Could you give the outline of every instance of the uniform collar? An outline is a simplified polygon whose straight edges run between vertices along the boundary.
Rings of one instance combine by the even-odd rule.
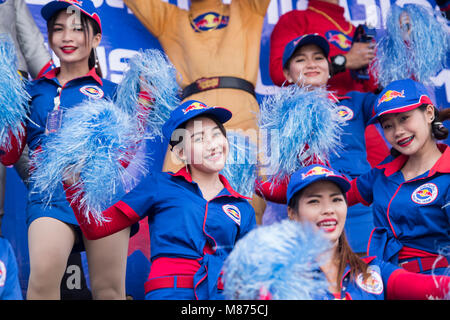
[[[352,98],[348,96],[338,96],[331,92],[328,92],[328,99],[332,100],[334,103],[338,103],[343,100],[350,99]]]
[[[223,175],[219,174],[219,178],[222,183],[231,196],[244,199],[251,200],[251,198],[246,197],[242,195],[241,195],[233,189],[228,181]],[[187,182],[192,183],[193,183],[192,177],[185,166],[178,171],[176,173],[168,172],[171,175],[176,177],[180,177],[184,178]]]
[[[445,173],[450,173],[450,149],[447,145],[443,144],[437,144],[438,149],[442,152],[441,156],[435,164],[429,171],[428,177],[433,176],[436,172]],[[403,166],[409,157],[402,154],[390,162],[383,164],[377,166],[378,169],[385,169],[384,173],[387,177],[399,171]]]
[[[102,80],[98,75],[96,72],[95,68],[93,68],[83,77],[90,77],[94,79],[100,86],[103,86],[103,84]],[[58,67],[50,70],[41,77],[52,80],[55,79],[60,70],[60,68]],[[77,78],[75,79],[80,79],[78,78]]]

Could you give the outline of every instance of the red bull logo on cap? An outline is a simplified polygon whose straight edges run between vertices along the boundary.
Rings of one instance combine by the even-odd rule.
[[[329,175],[335,175],[334,172],[322,167],[318,166],[317,166],[315,167],[314,167],[307,172],[303,174],[302,175],[302,180],[303,180],[311,176],[324,175],[328,176]]]
[[[411,197],[412,201],[418,204],[428,204],[435,200],[438,194],[438,189],[436,185],[432,183],[427,183],[419,187],[413,192]]]
[[[189,106],[182,110],[184,114],[186,114],[191,111],[194,110],[208,109],[209,108],[205,105],[201,103],[197,102],[193,102],[193,103],[189,105]]]
[[[326,33],[326,37],[328,41],[328,42],[334,45],[343,51],[349,51],[352,45],[352,39],[346,35],[340,32],[336,31],[329,31]]]
[[[240,225],[241,219],[241,215],[239,210],[236,206],[227,204],[222,207],[226,215],[239,225]]]
[[[383,95],[378,101],[378,105],[382,104],[380,103],[391,101],[392,99],[399,98],[405,98],[404,91],[403,89],[401,92],[393,90],[388,90]]]
[[[82,6],[83,2],[84,1],[78,0],[65,0],[63,1],[69,2],[74,4],[78,4],[78,5]]]

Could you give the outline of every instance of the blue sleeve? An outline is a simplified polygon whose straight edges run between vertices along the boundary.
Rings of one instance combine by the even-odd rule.
[[[142,218],[145,217],[155,204],[157,199],[158,193],[162,194],[164,192],[161,188],[160,177],[163,174],[159,173],[148,173],[140,182],[138,185],[123,197],[122,196],[121,202],[123,202],[127,205],[138,215]]]
[[[4,248],[0,248],[0,252],[3,252],[4,254],[0,256],[0,286],[3,285],[3,291],[1,290],[0,300],[23,300],[21,289],[19,284],[18,273],[18,268],[16,258],[12,248],[8,241],[5,239],[0,239],[0,246]]]
[[[359,176],[356,180],[356,187],[358,195],[358,199],[364,204],[366,205],[370,205],[373,201],[373,187],[377,173],[378,169],[374,168],[372,169],[366,173]]]
[[[35,150],[38,146],[42,144],[42,134],[45,130],[47,113],[44,111],[38,109],[36,104],[32,101],[40,95],[38,79],[27,84],[27,91],[31,98],[30,102],[29,119],[26,120],[27,139],[27,143],[31,151]]]
[[[105,93],[105,97],[109,98],[114,101],[116,100],[117,91],[118,85],[115,83],[105,79],[102,79],[103,84],[102,88]]]

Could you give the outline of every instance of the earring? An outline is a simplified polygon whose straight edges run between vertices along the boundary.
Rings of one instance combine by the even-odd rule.
[[[98,58],[96,53],[96,49],[93,49],[94,53],[95,65],[95,69],[97,69],[99,64]]]

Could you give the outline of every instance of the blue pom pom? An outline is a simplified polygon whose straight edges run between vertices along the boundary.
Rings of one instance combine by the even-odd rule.
[[[270,143],[263,138],[263,145],[268,146],[262,161],[262,167],[266,169],[269,175],[274,175],[275,182],[291,175],[300,168],[314,161],[326,162],[332,153],[337,153],[342,147],[340,139],[345,123],[338,115],[335,104],[328,97],[328,92],[322,88],[303,88],[296,85],[292,85],[283,88],[273,95],[266,98],[262,103],[260,109],[259,124],[261,131],[270,137]]]
[[[10,150],[11,146],[10,133],[20,141],[20,136],[24,136],[25,132],[22,125],[25,121],[27,117],[29,96],[25,89],[25,83],[17,71],[17,62],[15,46],[11,38],[8,34],[0,34],[0,119],[1,126],[0,131],[0,147]]]
[[[49,205],[57,185],[62,181],[75,178],[78,174],[80,178],[72,187],[78,190],[75,199],[79,201],[81,211],[89,218],[89,211],[96,222],[100,223],[105,220],[101,213],[120,198],[125,193],[123,184],[131,178],[121,163],[132,163],[145,172],[145,159],[134,157],[133,148],[138,146],[142,136],[136,129],[137,125],[137,119],[118,108],[110,101],[103,99],[101,100],[86,100],[79,105],[66,111],[60,131],[49,135],[43,143],[42,151],[33,153],[32,164],[36,169],[31,176],[34,187],[32,191],[40,193],[43,197],[45,204]]]
[[[159,50],[155,49],[150,49],[141,52],[129,60],[129,70],[125,73],[124,77],[118,87],[116,103],[119,107],[135,117],[146,119],[146,123],[147,139],[153,139],[157,137],[162,137],[162,126],[169,118],[171,112],[179,105],[180,101],[178,95],[180,88],[177,82],[177,72],[175,68],[169,61],[166,55]],[[150,110],[144,111],[139,107],[138,94],[141,90],[147,92],[153,100]]]
[[[226,177],[232,188],[240,194],[251,198],[254,192],[255,182],[257,175],[257,154],[256,145],[247,137],[239,133],[231,131],[227,131],[227,136],[229,143],[229,155],[225,166],[221,173]]]
[[[405,4],[402,8],[394,4],[388,13],[386,25],[386,34],[380,40],[377,45],[376,54],[371,70],[374,76],[383,88],[393,81],[408,78],[414,78],[417,82],[430,83],[430,77],[435,76],[438,72],[444,68],[447,54],[450,48],[450,40],[446,25],[442,22],[429,10],[421,5],[413,4]],[[399,21],[405,21],[403,17],[405,15],[409,16],[410,25]],[[408,27],[410,31],[408,36]]]
[[[320,265],[328,256],[327,252],[330,248],[330,242],[325,238],[309,224],[303,224],[293,221],[286,220],[267,226],[260,226],[248,233],[243,239],[239,240],[226,260],[223,268],[224,294],[227,299],[252,300],[258,299],[261,292],[268,291],[274,300],[311,300],[319,297],[327,291],[328,283],[323,273],[318,272]]]

